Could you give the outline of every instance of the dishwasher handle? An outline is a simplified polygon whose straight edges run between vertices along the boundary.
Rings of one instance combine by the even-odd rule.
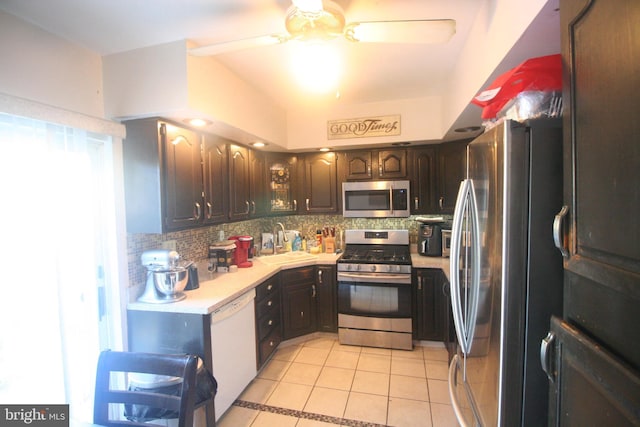
[[[251,303],[253,303],[255,296],[255,289],[253,289],[219,308],[215,310],[211,313],[211,325],[222,321],[232,316],[241,310],[246,306]]]

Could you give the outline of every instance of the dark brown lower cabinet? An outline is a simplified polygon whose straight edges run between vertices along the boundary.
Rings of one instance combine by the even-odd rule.
[[[276,349],[282,340],[281,307],[281,299],[280,284],[277,275],[266,280],[256,288],[255,310],[256,328],[256,362],[258,371],[263,366]]]
[[[316,298],[317,292],[315,278],[315,266],[310,266],[287,270],[281,272],[282,298],[283,332],[283,339],[289,339],[315,332],[317,328],[316,309]]]
[[[415,306],[414,315],[414,338],[419,340],[444,341],[445,309],[446,300],[443,291],[443,286],[444,280],[442,271],[438,269],[413,269],[413,286]]]
[[[337,300],[336,269],[336,265],[317,265],[316,282],[317,306],[317,330],[323,332],[337,332]]]
[[[640,421],[640,374],[624,363],[573,325],[554,317],[551,322],[551,334],[545,339],[548,343],[547,348],[543,347],[542,355],[550,381],[549,412],[549,425],[558,426],[638,426]]]

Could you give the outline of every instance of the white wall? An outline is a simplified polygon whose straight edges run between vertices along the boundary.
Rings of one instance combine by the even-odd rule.
[[[86,49],[57,37],[0,10],[0,56],[2,63],[0,70],[0,92],[96,117],[105,117],[104,110],[102,79],[102,65],[100,56]]]

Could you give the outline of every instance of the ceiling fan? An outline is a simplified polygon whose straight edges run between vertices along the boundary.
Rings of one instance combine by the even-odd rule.
[[[189,54],[196,56],[208,56],[257,47],[283,43],[291,41],[307,41],[330,40],[342,37],[348,41],[353,42],[402,43],[443,43],[449,40],[455,33],[456,20],[450,19],[403,20],[347,22],[341,7],[332,0],[292,0],[293,5],[288,8],[285,19],[286,33],[266,35],[213,44],[190,49]]]

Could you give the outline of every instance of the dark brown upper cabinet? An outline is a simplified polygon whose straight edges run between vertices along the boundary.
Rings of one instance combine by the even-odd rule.
[[[123,144],[123,157],[127,227],[128,232],[137,233],[160,233],[187,228],[201,224],[204,215],[203,180],[201,158],[201,135],[194,131],[156,118],[136,120],[126,122],[127,136]]]
[[[378,179],[382,180],[407,178],[408,174],[407,167],[407,151],[404,149],[390,149],[388,150],[368,150],[346,151],[341,161],[341,168],[345,170],[342,174],[347,181],[356,180],[369,180]]]
[[[288,214],[297,213],[299,204],[297,198],[298,196],[297,178],[298,170],[298,156],[285,153],[267,153],[266,169],[267,195],[266,209],[268,214]]]
[[[229,200],[230,204],[229,211],[229,219],[233,221],[238,220],[248,219],[251,211],[250,184],[250,168],[249,149],[238,145],[232,144],[229,148],[229,175],[230,179],[229,186],[230,195]]]
[[[429,146],[427,147],[418,147],[410,151],[411,165],[410,171],[411,183],[410,194],[411,214],[430,214],[438,211],[436,200],[436,190],[437,186],[436,179],[437,151],[436,146]]]
[[[308,154],[304,156],[304,167],[302,179],[303,184],[301,198],[303,201],[303,206],[299,208],[299,213],[308,213],[312,214],[327,213],[337,213],[339,209],[337,190],[337,178],[336,153],[328,152],[329,153]]]
[[[436,196],[437,200],[437,213],[453,214],[460,184],[465,177],[466,157],[466,147],[470,140],[466,140],[440,144],[438,147],[437,192]]]
[[[204,211],[203,223],[208,224],[220,223],[227,219],[228,209],[228,160],[227,151],[230,142],[214,135],[206,134],[203,137],[203,144],[202,155],[203,159],[204,205],[203,207]]]

